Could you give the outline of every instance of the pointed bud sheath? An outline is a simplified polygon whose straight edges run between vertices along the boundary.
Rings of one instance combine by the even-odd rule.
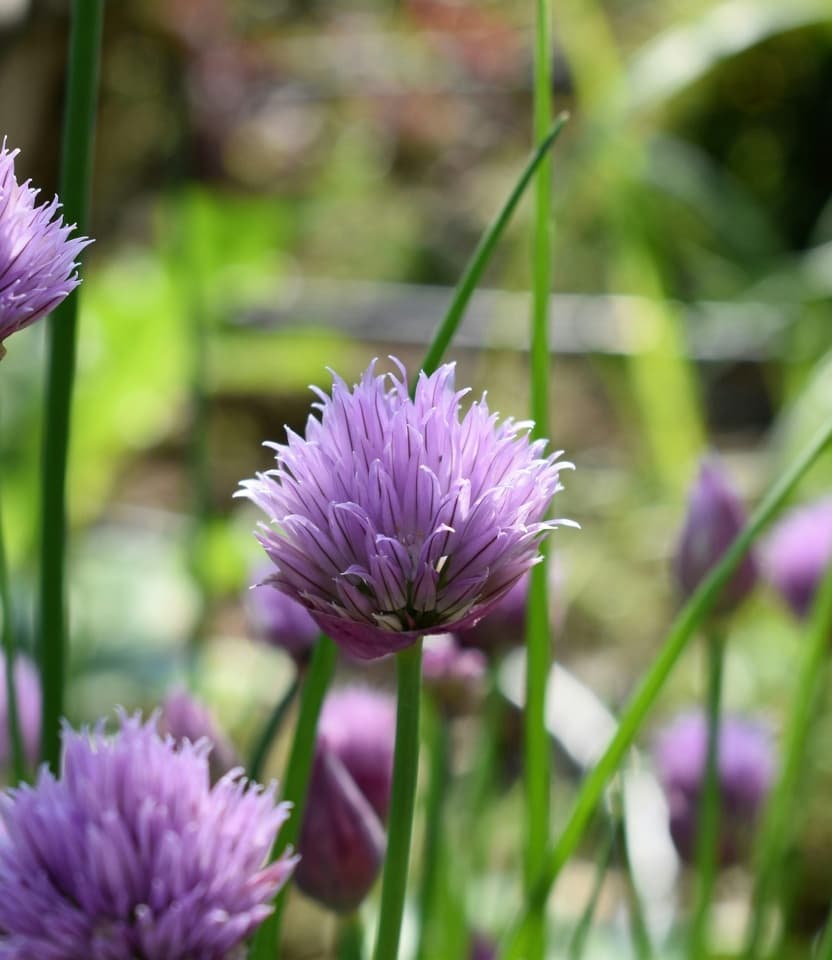
[[[768,539],[764,548],[766,577],[780,593],[797,616],[804,617],[809,614],[817,589],[832,558],[832,498],[826,498],[814,503],[794,509],[777,525]]]
[[[718,745],[718,780],[720,801],[719,861],[726,866],[741,860],[750,850],[755,826],[771,787],[775,771],[775,757],[770,735],[765,726],[748,719],[726,716],[722,720]],[[682,861],[693,863],[696,855],[698,810],[705,779],[707,751],[707,720],[702,712],[681,715],[658,736],[654,755],[657,768],[669,805],[671,835]]]
[[[746,515],[744,507],[717,460],[711,457],[703,461],[695,484],[689,496],[687,515],[675,558],[674,571],[683,597],[688,598],[721,558],[745,525]],[[738,607],[755,585],[757,578],[757,564],[752,554],[747,553],[723,591],[716,607],[717,612],[726,613]]]
[[[301,891],[331,910],[348,913],[358,908],[376,881],[383,861],[386,839],[380,820],[340,760],[324,747],[316,752],[299,844],[300,861],[295,873],[296,884]]]
[[[273,571],[273,566],[259,567],[253,576],[255,585],[246,592],[245,601],[246,612],[251,626],[258,638],[274,647],[283,649],[300,667],[307,662],[321,631],[305,607],[268,581]]]
[[[318,741],[340,760],[381,821],[386,823],[392,782],[396,719],[395,698],[384,692],[361,686],[351,686],[332,691],[324,702],[318,724]]]

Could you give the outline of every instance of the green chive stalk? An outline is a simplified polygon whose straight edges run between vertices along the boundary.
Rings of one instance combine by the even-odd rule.
[[[278,700],[270,714],[256,742],[248,768],[248,775],[253,781],[261,782],[262,772],[273,742],[284,722],[291,706],[296,698],[301,686],[301,676],[298,671],[282,697]]]
[[[363,960],[363,946],[364,936],[363,927],[360,916],[356,911],[339,919],[337,946],[337,960]]]
[[[755,960],[759,955],[761,942],[764,937],[771,899],[781,886],[784,861],[793,835],[791,826],[797,817],[798,793],[805,766],[805,755],[812,721],[816,717],[819,700],[828,675],[829,638],[832,633],[832,564],[829,565],[816,596],[798,667],[797,684],[786,722],[782,768],[767,807],[759,838],[750,927],[744,955],[747,960]]]
[[[551,641],[548,618],[547,550],[545,542],[541,549],[543,560],[532,570],[528,606],[524,748],[525,823],[524,875],[526,896],[530,897],[544,863],[545,851],[549,841],[550,775],[550,745],[545,723],[545,697],[551,662]],[[549,343],[549,317],[552,277],[552,158],[547,155],[538,168],[535,180],[535,204],[532,269],[531,372],[531,412],[536,437],[548,437],[550,348]],[[536,0],[536,15],[534,86],[534,135],[536,141],[543,138],[552,121],[551,34],[550,0]],[[544,960],[546,948],[544,903],[530,903],[529,923],[532,933],[528,960]]]
[[[41,493],[40,580],[38,609],[43,696],[41,757],[57,772],[60,752],[60,721],[64,711],[64,692],[67,650],[66,577],[67,525],[66,480],[70,432],[71,405],[75,368],[79,293],[77,289],[65,299],[48,320],[48,361]],[[91,183],[92,161],[104,0],[73,0],[70,38],[60,186],[65,221],[76,224],[79,233],[86,233]]]
[[[24,754],[20,727],[16,685],[14,677],[17,652],[14,613],[7,561],[2,516],[2,506],[0,502],[0,604],[2,604],[2,639],[5,662],[5,689],[7,709],[7,729],[11,750],[11,764],[14,783],[20,783],[26,775]]]
[[[394,766],[388,833],[388,844],[384,867],[379,924],[373,960],[397,960],[406,890],[418,766],[422,643],[421,639],[396,655],[397,683],[397,712]]]
[[[443,845],[442,841],[443,813],[450,775],[450,731],[448,723],[440,708],[433,705],[433,709],[426,711],[429,757],[429,777],[424,817],[424,833],[420,898],[420,929],[416,960],[430,960],[431,924],[435,908]]]
[[[300,832],[313,759],[318,718],[324,698],[335,669],[337,647],[330,638],[321,635],[316,645],[301,689],[299,714],[283,784],[282,799],[293,803],[292,813],[277,836],[272,852],[272,859],[276,858],[287,845],[295,845]],[[254,938],[249,955],[250,960],[276,960],[280,954],[280,935],[288,888],[284,886],[276,897],[272,915],[262,924]]]
[[[617,730],[600,760],[586,778],[577,796],[571,813],[556,843],[546,854],[545,865],[535,885],[533,896],[519,920],[508,932],[502,956],[505,960],[516,960],[526,944],[527,920],[531,907],[545,902],[562,869],[577,847],[605,789],[637,735],[644,720],[692,637],[710,613],[729,579],[748,549],[782,506],[800,481],[832,441],[832,423],[822,428],[803,452],[771,488],[743,530],[696,590],[677,616],[663,645],[620,718]],[[799,763],[800,752],[795,749],[794,757]]]
[[[706,954],[710,908],[717,874],[720,824],[719,743],[724,662],[724,640],[716,627],[712,627],[707,638],[707,690],[706,697],[707,743],[704,785],[697,814],[696,879],[694,914],[689,941],[688,954],[690,960],[697,960]]]

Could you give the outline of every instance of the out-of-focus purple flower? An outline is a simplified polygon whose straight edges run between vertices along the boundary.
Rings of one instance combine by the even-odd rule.
[[[445,365],[429,376],[422,373],[411,401],[405,369],[399,364],[399,374],[375,375],[375,361],[352,390],[335,375],[331,397],[319,390],[321,419],[308,418],[305,438],[289,431],[287,444],[273,444],[278,467],[243,483],[241,491],[264,511],[272,524],[261,524],[259,539],[276,568],[273,583],[308,607],[323,630],[355,657],[370,659],[400,650],[425,634],[457,629],[478,621],[538,559],[538,543],[547,531],[564,522],[544,519],[551,499],[560,488],[558,454],[544,456],[545,441],[529,441],[529,423],[499,422],[481,399],[460,416],[463,392],[453,389],[454,365]]]
[[[41,721],[41,686],[37,670],[28,658],[18,655],[15,660],[14,679],[19,725],[25,757],[31,765],[36,764],[39,756]],[[6,657],[0,654],[0,769],[8,770],[10,763],[11,753],[8,728],[8,706],[6,696]]]
[[[60,205],[57,196],[49,203],[36,205],[39,191],[29,186],[29,181],[19,185],[15,175],[14,162],[19,150],[8,151],[4,138],[0,153],[0,358],[5,352],[1,341],[51,312],[79,283],[76,260],[82,249],[92,241],[83,237],[69,238],[75,225],[65,225],[61,216],[56,216]]]
[[[295,882],[301,891],[330,909],[340,912],[351,912],[358,908],[376,881],[383,861],[386,841],[384,829],[376,813],[343,764],[331,750],[319,742],[312,772],[299,842],[300,861],[295,874]]]
[[[212,783],[239,765],[239,758],[231,742],[221,729],[214,716],[206,705],[183,689],[178,689],[169,694],[163,702],[158,726],[161,736],[170,735],[178,745],[187,740],[194,745],[206,737],[212,747],[209,756],[209,766]]]
[[[489,939],[483,935],[479,934],[473,934],[471,938],[470,945],[469,960],[496,960],[497,956],[497,949],[495,944]]]
[[[423,651],[422,670],[425,685],[445,712],[451,715],[464,713],[472,709],[482,697],[487,667],[487,661],[484,653],[478,649],[461,647],[453,634],[442,634],[426,638]]]
[[[382,822],[386,822],[391,791],[396,720],[396,701],[390,694],[363,686],[350,686],[335,690],[324,700],[318,724],[318,742],[320,746],[332,752],[342,763]]]
[[[250,622],[258,637],[273,646],[283,649],[300,665],[304,664],[311,654],[320,632],[320,628],[303,605],[268,582],[275,569],[270,565],[258,568],[254,576],[255,586],[247,591],[245,606]]]
[[[686,598],[692,594],[699,584],[719,561],[745,525],[747,512],[717,459],[712,457],[702,460],[697,479],[689,495],[687,514],[674,561],[674,572],[682,594]],[[757,582],[757,563],[751,552],[745,555],[730,581],[725,585],[716,609],[724,613],[737,608]]]
[[[832,558],[832,498],[825,498],[814,503],[796,508],[787,514],[777,525],[767,540],[764,550],[764,566],[766,577],[782,595],[797,616],[804,617],[809,613],[815,593]]]
[[[770,734],[763,725],[748,719],[726,716],[721,721],[718,745],[718,779],[720,795],[720,860],[724,866],[739,861],[748,850],[756,821],[769,792],[775,772],[775,759]],[[657,737],[655,756],[657,769],[669,803],[671,835],[681,858],[688,863],[695,859],[698,809],[704,784],[707,752],[707,720],[701,712],[681,715]]]
[[[62,775],[56,780],[44,767],[34,787],[25,785],[2,796],[0,843],[0,957],[12,960],[194,960],[230,960],[248,936],[270,912],[269,901],[291,873],[294,861],[285,857],[264,867],[277,832],[288,816],[288,805],[274,803],[274,786],[266,790],[229,775],[210,788],[206,741],[179,746],[158,736],[155,721],[122,715],[120,730],[113,739],[104,735],[102,723],[92,732],[63,731]]]

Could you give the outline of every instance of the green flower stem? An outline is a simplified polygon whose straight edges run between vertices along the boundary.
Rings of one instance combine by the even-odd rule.
[[[363,954],[363,927],[360,916],[356,911],[339,919],[337,954],[338,960],[362,960]]]
[[[704,786],[697,815],[696,882],[694,914],[689,941],[688,955],[691,960],[698,960],[706,954],[710,908],[717,873],[720,824],[719,746],[724,659],[724,640],[716,627],[712,627],[707,638],[707,668],[708,674],[706,702],[707,730],[707,747]]]
[[[461,321],[468,304],[501,236],[531,179],[542,163],[568,120],[567,113],[561,113],[554,122],[531,155],[517,182],[495,218],[482,237],[468,262],[455,290],[451,303],[429,347],[421,368],[429,375],[437,369]]]
[[[832,564],[829,565],[817,593],[798,668],[796,688],[785,726],[783,758],[780,774],[769,801],[759,838],[755,887],[753,892],[751,921],[744,957],[748,960],[756,960],[766,927],[769,904],[773,894],[778,892],[783,879],[783,862],[793,836],[792,825],[799,816],[797,810],[798,792],[805,767],[806,750],[811,724],[817,713],[818,702],[828,673],[829,639],[832,634]]]
[[[24,754],[20,727],[16,685],[14,681],[14,666],[16,662],[16,641],[14,615],[5,547],[5,541],[2,520],[2,505],[0,505],[0,604],[2,604],[2,640],[5,659],[5,689],[7,708],[7,731],[10,744],[13,779],[16,785],[24,780],[26,775]]]
[[[68,296],[48,320],[48,363],[41,494],[42,500],[40,550],[39,634],[43,696],[42,727],[42,757],[56,773],[60,754],[60,721],[64,711],[64,685],[67,644],[66,595],[66,479],[77,332],[78,290]],[[80,234],[87,230],[103,12],[103,0],[74,0],[72,11],[60,191],[66,222],[75,223]]]
[[[430,761],[428,789],[425,811],[424,838],[420,895],[420,927],[419,940],[416,956],[417,960],[430,960],[429,948],[432,918],[436,901],[440,862],[443,847],[442,840],[443,812],[450,775],[450,728],[441,710],[434,707],[428,715]]]
[[[528,603],[526,693],[524,720],[524,764],[525,818],[524,883],[526,898],[532,898],[535,883],[544,866],[545,852],[549,842],[551,773],[550,744],[545,722],[546,690],[552,656],[548,614],[548,550],[545,542],[540,549],[544,559],[532,570]],[[541,161],[535,176],[535,211],[533,231],[532,269],[531,366],[531,415],[534,422],[533,436],[548,437],[549,429],[550,311],[552,276],[552,158],[548,154]],[[552,31],[550,0],[536,0],[534,75],[534,134],[536,142],[543,138],[552,121],[551,35]],[[545,902],[534,903],[530,900],[528,917],[532,939],[529,944],[529,960],[543,960],[546,953]]]
[[[650,960],[654,956],[648,928],[644,915],[639,892],[636,886],[632,870],[624,819],[622,818],[615,827],[618,840],[626,891],[630,935],[633,947],[633,951],[638,960]]]
[[[611,863],[616,844],[616,824],[610,824],[607,838],[596,861],[596,866],[592,889],[587,903],[571,938],[567,953],[570,960],[581,960],[585,950],[587,938],[591,928],[605,879]]]
[[[384,868],[379,923],[373,960],[397,960],[401,925],[405,899],[418,767],[422,639],[396,655],[397,677],[397,715],[394,769],[388,831],[388,845]]]
[[[289,710],[297,695],[301,684],[301,674],[297,671],[290,684],[284,694],[277,702],[266,722],[255,745],[248,768],[248,776],[255,781],[260,782],[263,768],[273,742],[283,723]]]
[[[545,866],[535,886],[534,895],[520,919],[508,932],[503,957],[514,958],[519,956],[526,939],[526,919],[530,907],[545,902],[563,867],[575,850],[608,783],[637,735],[644,720],[689,641],[708,615],[744,554],[832,439],[832,423],[822,429],[789,469],[772,487],[746,526],[680,612],[673,624],[664,644],[622,715],[616,732],[602,757],[584,781],[567,822],[556,843],[547,853]]]
[[[316,645],[301,690],[300,709],[283,785],[282,798],[293,805],[292,813],[277,836],[270,859],[274,859],[289,845],[296,845],[300,830],[314,754],[315,738],[319,713],[335,668],[337,647],[328,637],[321,636]],[[276,960],[280,951],[280,933],[288,888],[287,884],[276,896],[274,913],[262,924],[254,938],[249,960]]]

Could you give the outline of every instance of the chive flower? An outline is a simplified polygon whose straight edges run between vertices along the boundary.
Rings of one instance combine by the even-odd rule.
[[[213,714],[206,705],[183,688],[178,688],[168,694],[162,704],[159,718],[158,729],[162,736],[170,735],[178,747],[187,741],[193,744],[205,738],[210,743],[209,768],[212,783],[241,764],[233,744],[221,729]]]
[[[82,249],[93,241],[83,237],[69,238],[75,225],[65,225],[61,216],[56,214],[60,206],[57,196],[50,203],[36,204],[38,190],[30,186],[30,180],[20,185],[15,177],[14,162],[19,150],[8,151],[5,139],[0,150],[0,359],[6,353],[2,343],[8,336],[33,323],[50,312],[80,283],[76,270],[78,257]]]
[[[38,672],[34,665],[27,657],[16,655],[13,676],[17,703],[18,719],[24,754],[30,765],[36,765],[39,753],[41,722],[41,686]],[[4,655],[0,654],[0,770],[7,772],[10,766],[11,750],[9,731],[8,705],[6,698],[6,660]]]
[[[424,684],[439,708],[450,717],[472,712],[478,705],[484,693],[488,662],[485,654],[479,649],[462,647],[453,634],[442,634],[426,638],[422,661],[422,672]]]
[[[764,565],[766,577],[775,587],[798,617],[804,618],[809,614],[816,591],[832,558],[832,498],[827,498],[793,509],[775,527],[764,545]]]
[[[775,773],[774,750],[769,732],[764,725],[751,719],[728,715],[721,720],[717,745],[717,776],[720,804],[719,860],[725,866],[738,862],[750,849],[755,826],[769,793]],[[696,855],[698,810],[706,776],[708,730],[706,717],[701,711],[681,715],[658,736],[654,754],[658,772],[669,806],[671,836],[681,859],[687,863],[693,863]]]
[[[686,518],[674,560],[674,572],[682,596],[688,598],[722,557],[746,524],[746,510],[719,461],[714,456],[702,460],[697,478],[689,494]],[[754,553],[748,552],[723,590],[717,606],[718,612],[727,613],[738,607],[756,584],[758,576],[757,562]]]
[[[0,800],[0,957],[18,960],[237,960],[241,945],[271,911],[270,900],[290,874],[295,861],[285,856],[266,866],[272,844],[288,813],[288,805],[274,803],[274,784],[265,790],[238,777],[239,769],[210,787],[208,769],[208,742],[176,744],[157,735],[156,720],[121,714],[119,732],[113,737],[106,736],[101,722],[91,731],[63,730],[62,772],[57,780],[44,766],[35,784],[8,791]]]
[[[481,619],[539,558],[538,543],[549,530],[565,522],[545,519],[551,499],[560,488],[558,453],[545,455],[545,440],[529,440],[529,422],[501,421],[489,411],[484,397],[463,412],[461,402],[467,391],[454,390],[454,364],[443,365],[431,375],[421,372],[411,400],[405,368],[396,361],[398,373],[375,374],[375,360],[352,389],[334,373],[331,396],[318,390],[320,419],[310,415],[303,438],[288,429],[286,444],[269,444],[276,452],[276,468],[244,482],[238,494],[249,498],[268,515],[257,536],[276,569],[271,582],[307,607],[320,627],[353,656],[368,660],[401,650],[426,634],[460,629]]]
[[[302,604],[274,586],[269,580],[274,569],[269,565],[254,572],[255,585],[246,591],[245,608],[250,625],[257,637],[272,646],[285,651],[299,666],[303,666],[310,657],[320,633],[320,629]]]

